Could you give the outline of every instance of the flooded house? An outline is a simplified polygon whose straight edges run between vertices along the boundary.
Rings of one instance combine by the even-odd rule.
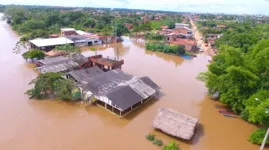
[[[71,36],[67,36],[66,38],[74,42],[74,45],[77,46],[81,47],[85,46],[89,46],[101,44],[100,43],[98,39],[99,38],[93,38],[81,35],[69,35]]]
[[[54,72],[56,73],[61,72],[63,73],[78,69],[82,68],[89,67],[88,61],[88,57],[83,56],[83,55],[79,53],[69,57],[59,56],[50,58],[46,57],[45,59],[40,60],[36,62],[37,69],[40,73],[45,74],[45,73]]]
[[[108,71],[116,69],[121,69],[123,64],[124,64],[124,60],[120,60],[108,58],[108,57],[106,58],[101,55],[95,55],[97,56],[89,57],[89,61],[91,62],[91,66],[96,66],[100,68],[104,71]]]
[[[144,103],[148,101],[158,95],[160,87],[155,83],[148,77],[137,77],[129,75],[118,69],[101,73],[98,71],[97,73],[95,68],[92,74],[94,76],[82,79],[78,85],[81,90],[82,95],[84,100],[90,100],[90,102],[94,102],[103,107],[107,110],[120,117],[123,117]],[[94,74],[98,74],[95,77]]]
[[[71,80],[75,82],[80,82],[87,78],[93,77],[99,74],[100,74],[105,72],[98,67],[96,66],[93,67],[83,69],[75,70],[74,70],[65,74],[66,78]]]
[[[153,121],[153,127],[158,129],[169,135],[187,140],[189,140],[193,137],[195,130],[195,128],[198,122],[198,119],[194,117],[189,116],[185,114],[179,113],[178,111],[166,108],[160,108]]]
[[[47,52],[53,49],[57,46],[68,44],[70,44],[74,46],[74,42],[64,37],[60,37],[56,38],[51,38],[43,39],[39,38],[37,39],[29,40],[30,46],[33,49],[37,49],[42,50]]]

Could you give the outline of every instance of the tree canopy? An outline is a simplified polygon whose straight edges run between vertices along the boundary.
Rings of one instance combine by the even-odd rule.
[[[56,99],[65,100],[71,100],[72,96],[72,90],[74,87],[74,85],[72,81],[64,79],[60,76],[64,75],[60,73],[48,73],[44,74],[41,74],[35,79],[30,82],[30,84],[34,84],[34,88],[31,89],[26,92],[26,93],[30,98],[31,99],[45,99],[50,97],[51,96],[55,97]]]
[[[208,71],[199,75],[198,79],[205,81],[209,91],[209,95],[213,95],[216,91],[220,93],[220,101],[232,108],[233,111],[240,114],[242,118],[251,123],[261,125],[269,126],[269,66],[269,35],[268,37],[269,30],[264,27],[268,27],[268,24],[260,25],[254,25],[252,29],[250,24],[243,24],[243,26],[235,26],[235,30],[225,32],[223,36],[216,42],[219,50],[219,54],[213,58],[213,62],[208,67]],[[259,144],[258,140],[254,140],[256,135],[257,137],[261,133],[254,133],[250,137],[252,142]]]

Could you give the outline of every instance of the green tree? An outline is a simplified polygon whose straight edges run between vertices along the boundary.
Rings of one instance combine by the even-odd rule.
[[[43,51],[39,50],[37,50],[33,49],[33,50],[28,51],[22,54],[23,58],[26,59],[34,59],[32,58],[43,59],[45,57],[45,53]]]
[[[44,21],[40,20],[30,20],[26,21],[21,25],[19,29],[21,31],[19,32],[26,33],[30,32],[34,30],[43,29],[43,31],[46,27],[46,25]]]
[[[73,82],[69,80],[66,80],[61,77],[64,74],[58,73],[45,73],[47,74],[42,74],[40,75],[35,79],[30,82],[30,84],[34,84],[34,87],[26,92],[26,93],[30,98],[31,99],[44,99],[49,97],[50,96],[54,96],[56,99],[69,100],[71,99],[72,95],[71,93],[74,86]]]
[[[4,13],[5,14],[4,19],[6,19],[10,17],[12,18],[12,24],[20,24],[25,20],[27,19],[28,15],[27,9],[26,9],[22,6],[12,5],[10,5],[6,7]]]
[[[255,144],[259,144],[260,145],[262,143],[267,130],[266,128],[261,128],[263,129],[258,129],[253,132],[252,133],[249,137],[248,140],[253,143]],[[267,139],[266,144],[269,144],[269,139]]]
[[[115,36],[120,37],[125,34],[128,33],[129,33],[129,31],[126,26],[120,23],[118,24],[117,22],[117,25],[116,25],[114,30]]]

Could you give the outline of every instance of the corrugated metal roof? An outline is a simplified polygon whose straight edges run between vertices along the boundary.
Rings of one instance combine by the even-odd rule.
[[[54,38],[42,39],[38,39],[30,40],[29,42],[37,46],[38,47],[53,46],[68,44],[70,44],[74,43],[74,42],[64,37],[60,37],[58,38]]]
[[[75,80],[79,82],[80,81],[81,81],[86,78],[93,77],[104,72],[104,71],[99,68],[95,66],[90,68],[85,69],[70,71],[72,72],[66,73],[68,74],[74,78]]]
[[[56,72],[54,73],[61,72],[65,72],[70,71],[74,69],[79,66],[78,63],[74,62],[71,60],[68,61],[63,63],[57,64],[47,65],[40,67],[38,67],[38,71],[43,74],[51,72]]]
[[[106,96],[110,100],[112,101],[112,105],[118,107],[116,108],[120,108],[123,111],[129,108],[137,103],[142,101],[144,98],[133,90],[131,87],[127,86],[118,86],[118,87],[110,91]]]

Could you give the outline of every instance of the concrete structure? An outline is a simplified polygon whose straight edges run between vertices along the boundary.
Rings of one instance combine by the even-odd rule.
[[[183,28],[181,27],[189,28],[191,26],[189,24],[177,23],[175,23],[175,28]]]
[[[62,28],[61,31],[61,35],[64,36],[77,35],[77,33],[75,29],[73,28]]]

